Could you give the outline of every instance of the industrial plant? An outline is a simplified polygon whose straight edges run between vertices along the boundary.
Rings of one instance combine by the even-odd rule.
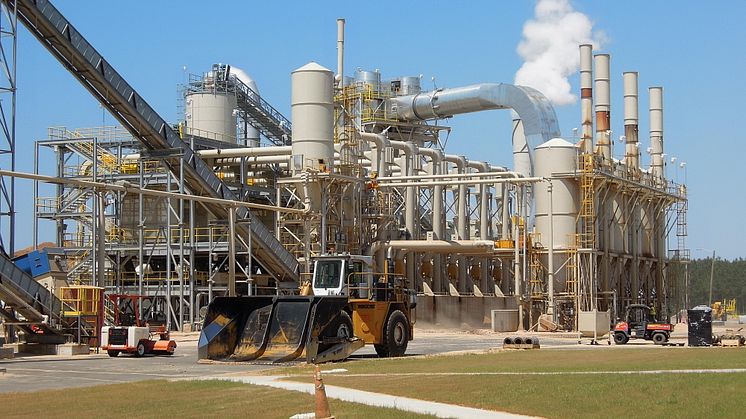
[[[21,24],[116,118],[118,125],[85,128],[49,127],[47,137],[35,142],[34,170],[3,166],[3,217],[13,224],[17,202],[33,199],[33,251],[13,259],[19,226],[3,238],[0,297],[7,341],[59,343],[70,340],[101,347],[102,327],[122,322],[125,313],[140,323],[161,325],[165,341],[169,331],[203,331],[204,345],[213,344],[237,316],[244,316],[240,328],[254,320],[228,301],[262,297],[275,314],[284,298],[306,298],[306,322],[317,322],[325,302],[341,294],[344,301],[334,306],[338,315],[347,300],[388,301],[388,311],[374,321],[384,335],[396,312],[404,317],[393,339],[412,338],[412,324],[485,328],[498,324],[502,331],[530,330],[575,331],[591,336],[609,333],[609,327],[631,304],[642,304],[667,317],[685,308],[687,188],[667,177],[664,141],[664,87],[639,85],[637,71],[611,71],[612,55],[594,52],[590,44],[579,45],[581,99],[577,133],[561,133],[554,107],[538,89],[481,79],[468,86],[427,90],[417,75],[387,74],[385,61],[378,70],[351,68],[345,61],[345,20],[338,20],[336,69],[312,61],[289,72],[291,115],[284,115],[261,94],[262,86],[245,70],[229,63],[210,64],[180,87],[183,112],[180,120],[166,121],[49,1],[3,1],[13,38]],[[463,156],[448,150],[446,139],[460,135],[448,122],[465,114],[498,110],[494,118],[512,118],[512,131],[490,133],[513,157],[512,167],[496,166],[489,156]],[[377,353],[395,356],[401,348],[383,344],[374,329],[366,339],[358,325],[368,319],[363,303],[347,311],[355,336],[376,345]],[[624,109],[611,109],[611,83],[623,85]],[[13,177],[34,180],[33,196],[11,189]],[[342,279],[335,292],[321,293],[320,275]],[[612,126],[612,111],[623,115],[624,126]],[[639,112],[649,112],[649,127],[639,126]],[[53,230],[54,247],[38,248]],[[398,292],[368,290],[376,285]]]

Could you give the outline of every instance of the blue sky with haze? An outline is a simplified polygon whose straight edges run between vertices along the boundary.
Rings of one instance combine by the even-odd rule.
[[[346,3],[334,2],[201,2],[57,0],[53,3],[162,116],[171,121],[177,120],[177,84],[184,80],[184,65],[190,73],[203,73],[215,62],[229,63],[245,69],[257,82],[262,96],[286,115],[290,114],[290,71],[312,60],[333,69],[336,65],[336,17],[346,17],[346,74],[350,74],[357,68],[381,70],[384,78],[423,74],[423,86],[450,87],[483,82],[512,82],[522,61],[516,51],[524,23],[534,15],[534,1],[411,2],[391,1]],[[746,223],[740,218],[746,211],[744,163],[746,144],[742,126],[746,68],[743,41],[746,37],[746,1],[575,1],[571,6],[590,17],[595,29],[604,32],[606,40],[601,51],[612,54],[612,124],[615,132],[622,132],[622,71],[640,72],[640,133],[642,150],[648,147],[647,86],[663,85],[665,89],[665,153],[685,161],[690,200],[688,247],[714,249],[724,258],[746,257]],[[19,28],[18,58],[17,170],[33,171],[33,141],[45,138],[47,126],[87,127],[114,123],[112,116],[104,115],[99,105],[24,28]],[[495,111],[452,118],[448,151],[504,165],[511,165],[510,118],[507,111]],[[31,244],[31,183],[18,181],[18,249]],[[578,103],[556,107],[562,133],[569,137],[580,122]],[[54,224],[42,223],[41,240],[54,240]],[[54,171],[50,152],[39,162],[47,174]],[[669,165],[669,176],[683,181],[684,170]],[[570,77],[573,94],[579,89],[577,72]],[[692,250],[695,257],[705,257],[708,252]],[[623,147],[615,146],[615,154],[620,155]]]

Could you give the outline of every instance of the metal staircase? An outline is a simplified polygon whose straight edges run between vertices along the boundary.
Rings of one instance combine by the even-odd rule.
[[[262,98],[259,94],[255,92],[235,76],[229,74],[228,77],[229,82],[235,89],[237,101],[237,106],[240,112],[239,116],[250,124],[273,143],[276,145],[290,145],[291,141],[291,124],[289,120]]]
[[[106,107],[129,132],[151,150],[172,151],[180,156],[167,159],[167,164],[173,173],[179,173],[182,163],[185,181],[190,193],[229,200],[237,200],[236,195],[213,173],[212,168],[205,163],[153,109],[67,20],[48,0],[1,0],[12,6],[17,6],[18,19],[102,105]],[[285,249],[264,224],[246,208],[237,208],[236,215],[238,219],[251,219],[250,228],[244,224],[237,225],[237,233],[246,240],[251,240],[254,259],[267,271],[276,277],[291,280],[298,280],[298,263],[295,257]],[[227,207],[219,205],[208,205],[209,211],[221,218],[228,219]]]

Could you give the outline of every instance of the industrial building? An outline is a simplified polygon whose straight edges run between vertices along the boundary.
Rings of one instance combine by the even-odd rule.
[[[33,246],[38,246],[43,231],[54,229],[57,261],[67,276],[52,287],[44,302],[24,285],[0,289],[8,322],[58,312],[45,320],[45,327],[61,329],[82,322],[92,335],[103,320],[98,318],[65,320],[63,305],[81,300],[63,295],[68,287],[97,287],[107,293],[150,296],[143,315],[176,331],[199,327],[209,303],[215,296],[293,294],[311,271],[311,257],[328,253],[370,255],[378,272],[390,261],[418,293],[417,320],[443,325],[487,326],[495,309],[518,328],[556,326],[565,330],[583,329],[584,318],[613,318],[632,302],[651,305],[660,313],[672,314],[684,307],[682,265],[689,259],[686,244],[687,185],[674,183],[665,173],[663,87],[651,87],[640,97],[636,72],[611,73],[609,54],[594,54],[590,45],[579,45],[581,87],[580,136],[562,136],[552,104],[535,88],[502,83],[479,83],[462,87],[424,91],[417,76],[389,75],[384,71],[344,70],[344,20],[338,20],[337,71],[312,62],[290,72],[292,115],[284,116],[260,94],[260,88],[247,72],[229,64],[215,64],[183,85],[184,114],[181,121],[165,121],[49,2],[2,2],[122,124],[89,128],[50,127],[47,138],[35,142],[35,161],[56,161],[55,168],[35,167]],[[496,166],[482,156],[451,155],[443,140],[452,133],[448,121],[465,113],[508,109],[513,120],[513,132],[497,133],[499,140],[512,145],[513,167]],[[611,127],[610,82],[624,84],[624,127]],[[649,140],[638,134],[639,100],[649,104]],[[3,259],[3,276],[34,276]],[[42,195],[39,181],[57,184],[54,196]],[[617,132],[624,151],[623,159],[613,158]],[[13,235],[3,242],[13,250]]]

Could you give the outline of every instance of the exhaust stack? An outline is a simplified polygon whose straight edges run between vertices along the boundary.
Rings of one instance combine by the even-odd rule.
[[[638,140],[639,136],[638,131],[638,72],[623,72],[624,94],[624,127],[626,140],[625,145],[625,164],[628,171],[637,173],[639,169],[639,145]]]
[[[344,88],[344,41],[345,23],[345,19],[339,18],[337,21],[337,76],[338,88]]]
[[[581,115],[582,131],[580,147],[583,153],[593,153],[593,126],[592,117],[593,95],[593,75],[592,71],[593,59],[593,47],[589,44],[584,44],[580,46],[580,72],[581,104]]]
[[[596,121],[597,153],[602,156],[602,161],[604,165],[611,165],[612,159],[612,145],[610,141],[610,56],[607,54],[598,54],[594,56],[594,62],[596,70],[595,75],[595,84],[596,98],[595,105]]]
[[[654,179],[662,185],[663,181],[663,91],[663,87],[649,87],[649,108],[650,130],[651,152],[651,171]]]

